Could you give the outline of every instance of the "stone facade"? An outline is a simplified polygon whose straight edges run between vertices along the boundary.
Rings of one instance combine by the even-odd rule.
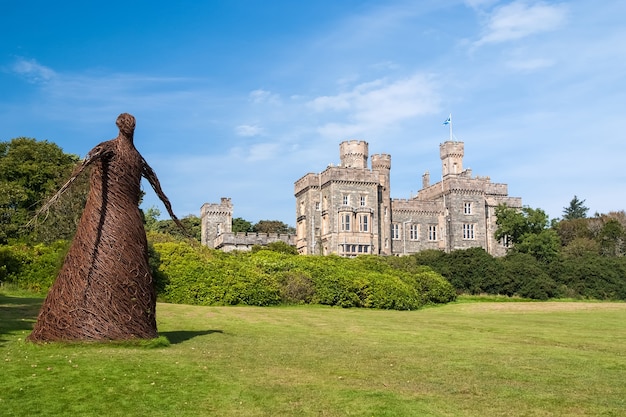
[[[232,220],[233,206],[230,198],[221,198],[221,203],[205,203],[201,208],[201,244],[227,252],[235,250],[248,251],[255,245],[265,246],[273,242],[281,241],[292,246],[296,245],[294,235],[270,233],[238,233],[232,232]]]
[[[352,140],[340,143],[340,165],[328,167],[319,174],[309,173],[295,182],[296,212],[296,246],[300,254],[337,254],[341,256],[355,256],[361,254],[400,255],[415,253],[429,248],[448,251],[473,247],[481,247],[494,256],[502,256],[507,249],[493,237],[496,227],[495,209],[500,203],[517,209],[522,206],[521,198],[509,197],[507,184],[492,183],[489,177],[473,177],[470,169],[463,170],[464,142],[447,141],[440,145],[440,156],[442,163],[442,180],[431,185],[429,174],[424,174],[421,189],[415,197],[408,199],[390,199],[391,156],[387,154],[371,155],[371,170],[368,166],[368,142]]]

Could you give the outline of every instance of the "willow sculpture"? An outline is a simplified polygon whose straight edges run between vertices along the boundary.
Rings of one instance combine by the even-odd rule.
[[[141,176],[146,178],[164,204],[171,217],[179,226],[183,227],[173,212],[169,200],[164,194],[155,173],[136,149],[133,143],[135,119],[132,115],[125,113],[118,117],[116,123],[119,128],[119,134],[117,138],[99,144],[89,152],[84,160],[76,169],[69,180],[40,211],[48,209],[87,167],[91,165],[90,188],[85,207],[76,232],[61,269],[43,304],[33,331],[27,338],[32,341],[121,340],[137,338],[147,339],[158,337],[155,316],[156,294],[148,262],[147,241],[139,206]]]

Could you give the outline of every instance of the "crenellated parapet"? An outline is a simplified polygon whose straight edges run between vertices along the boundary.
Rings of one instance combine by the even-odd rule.
[[[202,205],[201,210],[201,217],[204,217],[208,215],[228,215],[232,213],[233,207],[232,203],[230,198],[222,197],[220,203],[206,203]]]
[[[341,166],[348,168],[367,168],[368,150],[368,143],[364,141],[354,140],[340,142],[340,152]]]
[[[294,195],[297,196],[306,191],[312,188],[319,188],[319,179],[320,181],[319,175],[312,173],[308,173],[295,182],[294,187]]]
[[[265,246],[280,241],[292,246],[295,246],[295,236],[290,234],[268,233],[257,233],[231,232],[229,233],[222,233],[215,238],[213,245],[214,248],[226,252],[230,252],[234,250],[245,251],[251,250],[253,246]]]
[[[329,167],[320,174],[320,183],[322,186],[330,182],[336,182],[340,181],[348,183],[358,183],[377,184],[379,181],[379,175],[367,169],[357,169],[342,167]]]
[[[387,154],[374,154],[371,156],[372,166],[372,170],[387,170],[387,171],[391,169],[391,155]]]

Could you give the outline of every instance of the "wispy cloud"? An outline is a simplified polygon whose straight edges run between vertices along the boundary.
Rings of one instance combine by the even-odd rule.
[[[320,127],[319,130],[322,134],[343,137],[361,132],[381,129],[404,120],[427,114],[433,114],[439,111],[440,98],[435,81],[429,77],[422,74],[418,74],[402,79],[380,79],[358,85],[349,91],[330,96],[320,96],[310,101],[307,105],[317,113],[335,113],[327,118],[332,120]]]
[[[478,46],[486,44],[506,42],[521,39],[539,33],[557,29],[566,21],[567,13],[567,7],[562,4],[549,4],[542,2],[530,2],[521,0],[510,3],[503,6],[497,7],[489,14],[484,25],[483,34],[478,41],[474,42],[474,46]]]
[[[250,101],[255,104],[271,104],[275,105],[280,104],[281,100],[279,95],[266,90],[258,89],[250,92],[249,97]]]
[[[53,70],[43,65],[39,64],[36,60],[19,57],[13,64],[11,67],[11,71],[31,83],[38,83],[50,81],[57,75]]]
[[[249,137],[257,136],[263,133],[263,128],[257,125],[251,125],[243,124],[245,125],[240,125],[235,127],[235,132],[238,136]]]

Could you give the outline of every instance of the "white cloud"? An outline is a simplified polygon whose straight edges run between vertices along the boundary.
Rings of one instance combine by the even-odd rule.
[[[279,95],[266,90],[258,89],[250,92],[249,97],[250,101],[255,104],[271,104],[275,105],[280,104],[280,99]]]
[[[497,7],[489,17],[484,28],[484,34],[475,44],[475,46],[492,43],[498,43],[520,39],[534,34],[548,31],[555,30],[565,22],[567,13],[567,8],[563,5],[552,5],[541,2],[533,3],[521,0],[513,2],[503,6]]]
[[[263,133],[263,128],[257,125],[249,125],[243,124],[245,125],[240,125],[235,128],[235,133],[239,136],[248,137],[257,136]]]
[[[426,75],[417,74],[408,78],[396,80],[380,79],[370,82],[357,85],[350,91],[331,96],[317,97],[309,102],[308,106],[318,113],[335,112],[335,121],[330,120],[317,130],[325,136],[342,137],[351,134],[356,134],[362,131],[384,128],[399,122],[422,115],[436,113],[439,108],[440,98],[436,88],[436,83]]]
[[[18,58],[14,63],[11,68],[13,72],[21,76],[31,83],[47,82],[56,77],[56,74],[53,70],[38,63],[36,60],[32,59]]]

